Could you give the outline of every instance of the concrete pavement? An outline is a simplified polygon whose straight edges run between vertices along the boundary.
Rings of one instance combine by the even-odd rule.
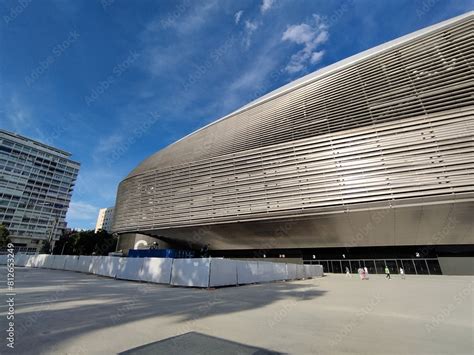
[[[382,275],[373,275],[369,281],[361,281],[355,275],[350,279],[337,273],[317,279],[205,290],[173,287],[116,280],[66,271],[16,268],[15,325],[15,350],[9,352],[3,336],[0,353],[31,354],[81,354],[148,353],[180,353],[207,354],[211,348],[216,353],[230,353],[355,354],[471,354],[474,348],[473,295],[474,277],[438,276],[409,276],[403,281],[395,274],[392,280],[385,280]],[[0,275],[2,295],[0,323],[3,335],[6,327],[6,268],[0,268]]]

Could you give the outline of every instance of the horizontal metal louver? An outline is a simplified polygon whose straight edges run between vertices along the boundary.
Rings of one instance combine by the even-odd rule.
[[[149,159],[121,183],[117,197],[114,230],[121,232],[294,216],[321,213],[329,209],[343,210],[345,206],[389,200],[393,201],[438,196],[462,196],[474,192],[474,170],[473,21],[471,16],[454,24],[352,64],[298,88],[258,104],[195,133],[165,149]]]

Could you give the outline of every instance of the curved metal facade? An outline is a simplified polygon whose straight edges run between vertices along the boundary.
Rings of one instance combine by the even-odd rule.
[[[471,13],[377,47],[310,75],[256,101],[175,143],[142,162],[119,186],[113,230],[120,233],[137,232],[185,240],[200,225],[214,226],[205,241],[215,247],[244,248],[254,246],[253,239],[273,235],[267,224],[298,219],[298,226],[274,246],[322,246],[320,226],[331,224],[325,245],[342,246],[354,240],[356,231],[370,221],[371,211],[397,209],[399,213],[390,212],[392,227],[399,232],[383,233],[379,226],[371,230],[361,244],[376,245],[451,243],[472,244],[474,225],[469,215],[474,209],[474,176],[473,17]],[[434,220],[441,213],[445,218],[456,218],[457,223],[441,241],[433,241]],[[419,238],[406,239],[407,226],[424,231]],[[351,213],[352,218],[339,221],[342,214]],[[371,237],[377,232],[380,240],[370,242]],[[447,207],[450,215],[443,214]]]

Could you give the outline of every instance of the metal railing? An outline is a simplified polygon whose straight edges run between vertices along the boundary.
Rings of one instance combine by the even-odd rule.
[[[312,264],[323,265],[324,272],[335,273],[344,273],[346,272],[345,268],[348,267],[351,273],[357,273],[358,268],[368,267],[369,274],[385,274],[384,268],[387,266],[392,274],[398,274],[401,266],[407,275],[408,274],[440,275],[442,272],[437,258],[401,258],[393,259],[387,258],[385,259],[347,259],[325,260],[304,260],[304,264]]]

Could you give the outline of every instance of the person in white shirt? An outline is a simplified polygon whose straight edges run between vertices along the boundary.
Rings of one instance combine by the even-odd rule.
[[[400,274],[402,279],[405,279],[405,273],[403,268],[401,266],[400,269]]]

